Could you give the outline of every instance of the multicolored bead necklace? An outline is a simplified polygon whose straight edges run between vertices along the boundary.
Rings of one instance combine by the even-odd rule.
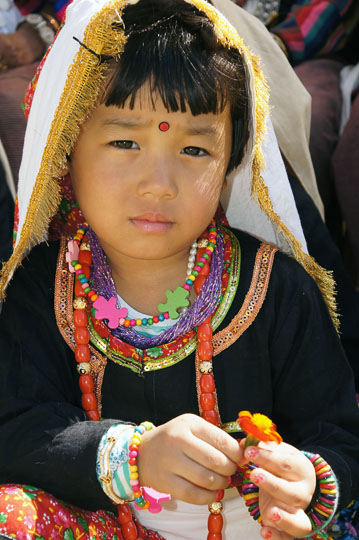
[[[216,243],[211,258],[210,270],[202,291],[188,308],[179,308],[181,315],[174,323],[155,335],[149,335],[143,332],[138,332],[135,326],[119,326],[111,330],[112,336],[140,349],[146,349],[159,346],[164,343],[169,343],[177,339],[180,335],[184,335],[195,327],[202,323],[210,314],[214,313],[219,304],[222,292],[222,274],[224,267],[224,245],[221,233],[215,237]],[[93,230],[89,227],[86,235],[92,255],[91,285],[98,295],[103,296],[107,302],[113,297],[117,299],[117,292],[112,277],[112,272],[104,252]],[[211,231],[207,229],[199,239],[200,246],[207,245]],[[91,309],[91,315],[95,317],[95,309]],[[182,292],[187,294],[187,291],[182,289]],[[113,322],[117,325],[117,319]],[[217,232],[214,227],[213,232]]]
[[[82,394],[82,405],[89,419],[96,421],[100,420],[91,372],[88,321],[86,295],[93,305],[100,297],[89,285],[92,256],[88,242],[82,242],[88,226],[85,222],[78,230],[72,241],[68,245],[69,249],[66,257],[70,271],[76,272],[74,310],[73,317],[75,328],[74,336],[75,342],[75,357],[79,374],[79,383]],[[221,423],[218,410],[216,392],[212,366],[212,358],[213,354],[211,316],[208,316],[197,328],[198,345],[196,359],[199,374],[198,381],[200,415],[206,420],[220,427]],[[210,260],[216,244],[217,231],[213,221],[209,229],[209,241],[206,247],[198,248],[196,265],[191,259],[194,266],[184,286],[184,290],[189,291],[192,284],[197,295],[201,292],[210,271]],[[207,540],[222,540],[223,518],[221,514],[223,507],[221,500],[224,495],[224,490],[219,490],[216,501],[209,506],[208,531]],[[118,518],[121,525],[121,531],[125,540],[140,540],[130,509],[127,504],[118,505]]]
[[[176,320],[181,314],[185,313],[190,303],[188,297],[192,286],[202,268],[210,262],[216,243],[217,233],[214,222],[211,222],[206,248],[195,264],[195,259],[197,248],[197,242],[193,243],[190,250],[187,268],[187,277],[185,282],[182,286],[178,286],[174,291],[166,290],[167,302],[158,304],[159,314],[154,317],[131,319],[127,317],[128,313],[126,308],[117,308],[117,298],[114,294],[108,301],[104,296],[96,293],[89,284],[89,267],[91,263],[90,256],[80,253],[79,246],[88,229],[88,224],[86,223],[78,229],[73,239],[68,242],[68,250],[66,257],[71,272],[75,272],[78,283],[77,290],[80,296],[87,295],[96,311],[95,318],[99,320],[107,319],[109,328],[115,329],[119,326],[145,326],[159,323],[167,319]],[[91,252],[87,245],[81,250]]]

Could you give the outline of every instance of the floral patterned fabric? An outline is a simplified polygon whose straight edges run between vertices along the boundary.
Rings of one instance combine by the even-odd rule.
[[[83,510],[58,500],[42,490],[30,486],[10,485],[0,486],[0,535],[20,540],[122,540],[121,526],[113,513],[101,510],[94,512]],[[164,540],[162,536],[153,531],[147,530],[135,521],[140,539],[153,540]]]
[[[121,529],[115,514],[101,510],[94,512],[83,510],[58,500],[42,490],[31,486],[9,485],[0,486],[0,539],[2,535],[6,537],[23,540],[123,540]],[[342,511],[329,527],[328,533],[331,540],[359,540],[359,501],[355,501]],[[146,540],[165,540],[158,533],[144,528],[135,520],[140,538]]]

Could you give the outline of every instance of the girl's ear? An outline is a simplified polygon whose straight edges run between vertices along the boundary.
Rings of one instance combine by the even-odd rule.
[[[60,178],[61,178],[69,174],[70,170],[70,166],[69,165],[71,164],[67,164],[62,170],[60,174]]]
[[[60,174],[62,175],[59,177],[63,177],[69,174],[70,170],[71,160],[71,156],[68,155],[66,156],[67,160],[66,165],[65,165]]]
[[[227,177],[225,177],[222,185],[222,190],[226,188],[228,183]]]

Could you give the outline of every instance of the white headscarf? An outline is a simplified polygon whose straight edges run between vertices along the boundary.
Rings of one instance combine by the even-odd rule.
[[[13,255],[3,268],[0,295],[4,295],[7,284],[15,269],[32,246],[46,238],[49,222],[57,210],[61,199],[59,181],[66,164],[66,156],[70,154],[78,136],[80,127],[95,105],[104,77],[103,67],[94,54],[88,51],[86,47],[100,55],[119,56],[127,39],[120,29],[114,30],[112,24],[121,21],[121,12],[128,3],[136,4],[138,0],[74,0],[67,9],[65,23],[52,46],[43,65],[32,101],[25,138],[23,156],[19,176],[18,194],[19,222],[16,243]],[[333,285],[329,276],[308,256],[304,237],[296,207],[268,113],[268,90],[257,59],[248,50],[234,28],[229,23],[215,8],[204,0],[185,0],[205,13],[212,22],[219,41],[226,46],[238,48],[245,62],[250,79],[248,86],[251,98],[252,116],[251,136],[242,163],[235,172],[231,174],[226,188],[223,193],[222,203],[230,224],[276,245],[296,258],[317,281],[333,313],[334,305],[332,301]],[[85,45],[81,46],[74,36]]]

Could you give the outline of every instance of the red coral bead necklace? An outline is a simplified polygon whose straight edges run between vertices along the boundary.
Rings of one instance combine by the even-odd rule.
[[[88,226],[85,222],[77,231],[73,239],[75,252],[77,246],[79,253],[74,269],[76,273],[75,292],[73,319],[75,327],[74,337],[75,341],[75,357],[79,374],[79,384],[82,395],[82,406],[90,420],[99,421],[98,403],[94,391],[94,383],[91,373],[91,366],[90,362],[91,354],[89,344],[90,336],[88,328],[88,317],[86,295],[92,303],[98,298],[97,294],[89,285],[92,257],[88,242],[83,241]],[[215,384],[212,366],[212,358],[213,354],[211,316],[197,327],[197,335],[198,343],[196,357],[197,371],[200,375],[198,385],[199,407],[202,418],[217,426],[221,425],[218,409]],[[211,256],[216,242],[217,231],[214,222],[210,223],[208,239],[212,248],[204,247],[199,248],[197,252],[195,271],[194,290],[198,296],[209,273]],[[209,505],[208,531],[207,540],[222,540],[223,517],[221,513],[223,508],[221,500],[224,495],[224,491],[219,489],[216,502]],[[133,520],[131,510],[127,504],[118,505],[118,518],[124,540],[140,540],[136,526]]]

